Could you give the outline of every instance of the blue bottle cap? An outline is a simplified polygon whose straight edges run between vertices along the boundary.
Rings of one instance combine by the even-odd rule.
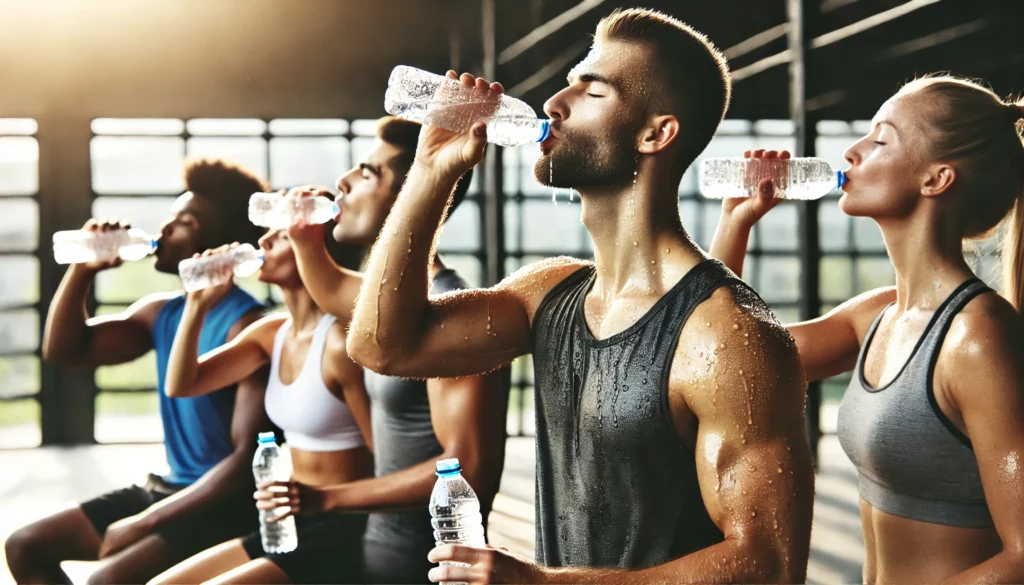
[[[451,458],[437,461],[436,464],[436,474],[439,476],[446,476],[460,473],[461,467],[458,458]]]
[[[334,216],[337,216],[340,211],[340,207],[336,200],[332,204],[332,212]]]
[[[847,177],[844,171],[836,171],[837,187],[841,189],[848,181]]]
[[[276,444],[276,438],[274,432],[260,432],[257,439],[258,444],[264,444],[271,443]]]
[[[150,247],[151,245],[150,253],[155,253],[157,249],[158,246],[158,242],[157,238],[151,238],[150,241]]]
[[[538,143],[542,142],[548,138],[550,134],[551,126],[550,119],[542,120],[540,136],[536,141]]]

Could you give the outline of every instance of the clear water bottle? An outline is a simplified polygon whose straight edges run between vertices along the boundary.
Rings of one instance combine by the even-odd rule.
[[[258,447],[255,454],[252,468],[256,484],[266,481],[289,481],[291,474],[291,467],[278,446],[273,432],[261,432],[258,436]],[[290,510],[285,506],[271,510],[259,510],[260,532],[264,551],[269,554],[290,552],[297,547],[297,534],[294,516],[290,516],[277,522],[268,522],[267,518],[282,515]]]
[[[108,261],[119,257],[124,260],[137,260],[155,252],[157,245],[157,239],[140,229],[120,229],[102,232],[93,232],[85,230],[56,231],[53,236],[54,259],[59,264],[65,264]]]
[[[776,197],[788,199],[809,200],[821,198],[835,189],[841,188],[847,181],[844,171],[835,171],[823,160],[816,158],[767,159],[747,158],[706,158],[700,164],[700,191],[707,198],[751,197],[757,194],[758,185],[763,178],[772,179]]]
[[[183,260],[179,264],[179,273],[184,289],[189,292],[220,285],[229,281],[233,277],[246,277],[255,273],[263,263],[263,250],[256,250],[251,244],[243,244],[235,248],[216,254]]]
[[[333,219],[339,213],[340,209],[337,203],[325,197],[285,197],[277,193],[264,193],[254,193],[250,198],[248,212],[250,221],[255,225],[276,229],[285,229],[294,223],[303,222],[311,224],[323,224]]]
[[[479,501],[473,489],[461,474],[461,467],[457,458],[438,460],[436,466],[436,474],[438,478],[433,489],[429,504],[429,511],[432,517],[431,524],[434,530],[435,543],[439,546],[443,544],[458,544],[481,547],[486,545]],[[464,565],[460,563],[445,562],[441,564]]]
[[[523,101],[504,95],[486,99],[477,90],[465,86],[459,81],[408,66],[398,66],[392,71],[385,97],[385,110],[392,115],[426,124],[432,124],[453,132],[466,132],[475,122],[484,121],[488,128],[488,141],[507,147],[514,147],[532,142],[542,142],[550,134],[550,121],[537,118],[533,109]]]

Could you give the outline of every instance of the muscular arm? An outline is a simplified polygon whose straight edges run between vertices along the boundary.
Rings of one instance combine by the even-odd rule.
[[[956,318],[944,346],[953,346],[952,351],[939,362],[943,379],[953,382],[939,388],[952,402],[962,418],[954,423],[966,430],[977,458],[986,500],[1003,548],[1001,552],[984,562],[948,579],[943,583],[1024,583],[1024,421],[1024,337],[1021,320],[1009,304],[999,298],[994,314],[967,314],[971,306]],[[996,301],[980,298],[976,303]]]
[[[211,469],[193,484],[147,509],[145,513],[156,525],[185,513],[213,505],[225,497],[241,497],[254,486],[251,471],[252,458],[256,445],[255,438],[259,432],[273,430],[272,426],[265,413],[264,400],[268,369],[264,366],[238,383],[233,413],[231,433],[234,449],[231,454]],[[235,324],[229,332],[229,338],[234,338],[246,326],[257,320],[261,315],[254,311]]]
[[[530,350],[530,323],[524,299],[519,295],[525,280],[533,280],[533,275],[522,274],[492,289],[453,292],[441,297],[428,298],[429,267],[436,233],[456,181],[439,179],[424,169],[414,166],[373,250],[353,318],[348,349],[355,360],[374,371],[390,375],[422,377],[451,377],[485,372],[506,364]]]
[[[196,302],[190,297],[186,302],[182,317],[171,350],[165,383],[165,392],[169,397],[176,398],[199,396],[228,386],[246,378],[268,363],[275,333],[287,317],[283,315],[271,315],[253,323],[225,344],[201,356],[197,356],[200,333],[209,308],[206,304]]]
[[[482,500],[491,500],[497,487],[495,479],[501,472],[498,455],[503,447],[506,397],[501,391],[501,372],[495,372],[490,374],[456,379],[432,380],[427,381],[430,403],[431,418],[436,436],[444,451],[438,458],[427,460],[400,471],[385,476],[351,482],[332,489],[326,494],[326,507],[369,512],[407,510],[426,506],[436,480],[435,465],[437,459],[458,458],[464,470],[464,476],[475,489]]]
[[[808,558],[813,498],[813,472],[803,413],[806,386],[792,342],[782,327],[748,316],[736,317],[735,310],[721,310],[726,292],[720,290],[694,312],[681,336],[670,376],[670,404],[680,430],[693,427],[683,422],[694,415],[698,421],[695,453],[701,494],[711,518],[723,533],[725,541],[661,565],[636,571],[592,569],[549,569],[551,583],[612,583],[803,582]],[[705,322],[713,323],[712,328],[701,331]]]
[[[140,357],[152,348],[151,330],[154,319],[164,303],[171,295],[166,293],[155,293],[142,298],[120,314],[89,318],[86,309],[86,300],[96,272],[82,265],[72,265],[67,271],[50,306],[45,327],[42,351],[44,359],[61,365],[91,368],[128,362]]]
[[[325,227],[321,225],[298,225],[288,229],[300,275],[304,285],[318,306],[344,323],[349,323],[352,317],[354,305],[364,278],[360,273],[340,267],[333,260],[323,242]]]

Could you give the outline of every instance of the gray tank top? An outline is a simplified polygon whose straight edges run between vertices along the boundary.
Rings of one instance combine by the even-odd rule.
[[[366,390],[371,401],[371,422],[374,441],[375,475],[381,477],[438,457],[443,452],[432,427],[426,381],[384,376],[365,369]],[[427,506],[417,510],[404,512],[373,513],[369,515],[365,539],[384,545],[419,563],[435,545]],[[430,294],[439,294],[469,287],[452,269],[444,269],[434,276]]]
[[[872,324],[865,338],[852,379],[840,405],[838,421],[838,437],[843,448],[858,470],[860,498],[883,512],[920,521],[960,527],[989,528],[993,525],[984,494],[975,455],[969,440],[940,409],[935,398],[933,384],[935,366],[943,341],[955,315],[975,297],[991,290],[979,280],[971,279],[959,286],[937,309],[906,363],[894,379],[880,388],[874,388],[865,380],[863,371],[865,356],[882,317],[892,304],[881,311]]]
[[[754,292],[716,260],[706,260],[692,269],[634,325],[606,339],[596,340],[586,326],[583,301],[597,274],[593,266],[582,267],[551,290],[538,308],[533,325],[534,345],[537,477],[536,482],[536,559],[547,566],[571,566],[641,568],[659,564],[722,541],[723,535],[708,516],[698,484],[694,450],[681,439],[673,423],[668,400],[668,377],[681,330],[694,309],[720,287],[729,286],[741,305],[769,310]]]

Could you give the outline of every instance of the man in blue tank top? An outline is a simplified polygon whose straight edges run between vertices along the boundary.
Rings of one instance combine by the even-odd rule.
[[[7,562],[17,582],[69,582],[59,565],[62,560],[103,560],[90,581],[100,583],[143,583],[178,562],[210,546],[254,530],[257,516],[251,502],[252,478],[250,467],[258,432],[272,429],[262,406],[267,373],[261,372],[240,384],[199,398],[170,399],[162,392],[169,354],[184,304],[183,293],[155,293],[142,298],[120,314],[89,318],[83,309],[89,288],[99,271],[117,266],[120,261],[71,265],[49,309],[43,347],[43,359],[71,367],[91,368],[133,361],[153,348],[157,357],[159,404],[170,474],[162,477],[151,474],[145,486],[133,486],[108,493],[18,530],[6,543]],[[159,232],[154,267],[161,272],[177,274],[178,262],[206,249],[235,241],[255,243],[262,230],[246,221],[249,194],[268,189],[265,183],[247,170],[219,160],[197,160],[184,169],[187,192],[177,198]],[[264,305],[237,287],[230,289],[207,317],[201,334],[199,352],[207,352],[226,342],[263,313]],[[116,220],[89,220],[84,229],[99,231],[128,226]]]
[[[426,556],[434,543],[427,506],[435,480],[435,461],[445,458],[459,458],[466,478],[478,494],[485,523],[499,485],[503,467],[508,389],[507,369],[496,373],[452,379],[413,380],[379,375],[366,371],[366,386],[371,402],[376,477],[320,491],[296,484],[289,485],[295,506],[304,514],[329,509],[370,512],[361,559],[364,571],[360,583],[424,583],[430,566]],[[361,162],[338,180],[340,213],[333,234],[336,241],[368,251],[380,232],[412,163],[421,126],[417,123],[389,117],[379,121],[375,145]],[[350,319],[362,278],[359,273],[342,269],[331,260],[324,245],[324,226],[295,226],[289,231],[304,283],[320,307],[346,322]],[[436,256],[431,267],[431,292],[438,295],[467,287],[466,282]],[[453,209],[464,198],[470,182],[468,176],[454,194]],[[306,190],[302,196],[330,194]]]
[[[678,20],[650,10],[615,11],[598,24],[591,53],[568,74],[568,85],[544,104],[552,127],[534,171],[539,182],[581,193],[581,219],[594,241],[594,263],[565,257],[533,263],[489,289],[458,291],[437,299],[426,294],[432,247],[451,194],[461,175],[484,158],[488,127],[479,121],[463,134],[425,125],[409,175],[369,260],[348,336],[349,355],[369,369],[391,376],[462,376],[492,370],[523,354],[533,354],[537,426],[536,562],[492,548],[445,545],[429,553],[432,561],[453,563],[430,570],[430,580],[482,583],[668,583],[803,582],[806,573],[813,501],[813,472],[803,415],[805,384],[795,344],[761,299],[720,263],[710,259],[685,232],[679,208],[679,186],[685,171],[709,143],[727,109],[732,85],[724,57],[704,36]],[[503,88],[468,74],[449,72],[448,78],[481,102],[498,100]]]

